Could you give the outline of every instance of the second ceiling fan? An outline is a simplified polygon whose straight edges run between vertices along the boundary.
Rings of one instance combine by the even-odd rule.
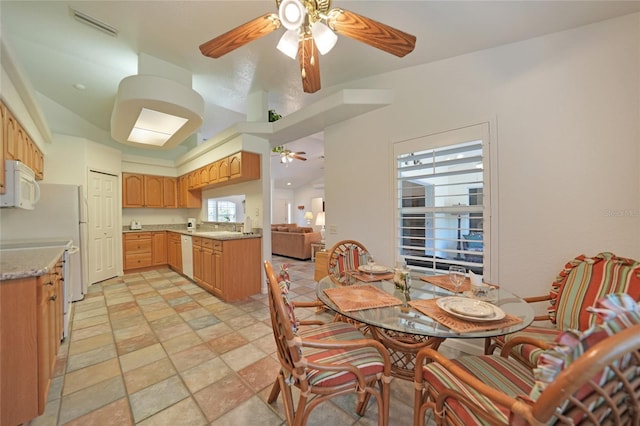
[[[321,89],[318,53],[324,54],[331,50],[337,41],[337,34],[346,36],[402,58],[414,49],[416,40],[414,36],[361,15],[338,8],[331,8],[331,0],[275,0],[279,13],[269,13],[254,19],[200,45],[200,50],[204,56],[218,58],[250,42],[267,35],[283,26],[287,30],[278,43],[277,49],[294,59],[297,55],[301,71],[303,92],[313,93]]]

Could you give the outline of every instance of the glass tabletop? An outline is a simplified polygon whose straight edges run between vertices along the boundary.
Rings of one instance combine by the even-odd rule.
[[[444,338],[475,338],[490,337],[508,334],[518,331],[528,326],[534,320],[534,309],[521,298],[502,288],[497,288],[495,300],[493,304],[500,307],[507,315],[513,315],[523,320],[519,323],[505,327],[479,331],[456,332],[410,306],[408,302],[412,300],[422,300],[453,296],[457,294],[412,276],[411,289],[407,292],[397,289],[392,281],[386,280],[353,284],[349,286],[335,284],[328,276],[319,281],[317,288],[317,296],[323,303],[336,312],[354,320],[373,326],[403,333]],[[359,285],[373,285],[400,300],[403,304],[395,306],[365,309],[353,311],[342,311],[325,292],[324,289],[354,287]]]

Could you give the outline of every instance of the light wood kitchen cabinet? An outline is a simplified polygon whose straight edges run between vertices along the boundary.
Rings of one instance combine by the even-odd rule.
[[[128,270],[151,267],[152,266],[164,265],[168,263],[168,256],[167,235],[167,231],[151,231],[147,232],[128,232],[123,234],[123,270]]]
[[[32,418],[38,416],[38,324],[36,280],[31,278],[0,281],[0,323],[12,325],[0,328],[0,347],[13,349],[0,351],[0,371],[1,375],[0,386],[0,425],[14,425],[28,422]]]
[[[124,270],[138,269],[139,268],[148,267],[152,265],[152,237],[150,232],[137,232],[135,233],[125,233],[123,236],[123,240]]]
[[[206,185],[210,183],[209,170],[209,166],[205,166],[198,169],[198,186],[201,187]]]
[[[178,208],[199,208],[202,206],[201,195],[201,190],[194,190],[196,191],[189,190],[189,175],[183,175],[178,178]]]
[[[152,265],[163,265],[167,264],[167,231],[153,231],[152,234]]]
[[[59,347],[63,332],[63,300],[62,277],[62,260],[58,260],[54,270],[37,278],[38,320],[38,414],[44,412],[51,380],[53,376]]]
[[[246,181],[258,179],[260,178],[260,155],[255,153],[241,151],[229,157],[229,181]]]
[[[170,268],[182,274],[182,262],[181,241],[181,237],[179,233],[173,232],[167,232],[167,260]]]
[[[192,250],[193,272],[193,278],[196,283],[202,287],[204,287],[202,280],[202,238],[198,237],[192,237]]]
[[[217,183],[219,183],[226,182],[229,178],[230,173],[229,172],[229,157],[219,160],[218,171],[218,178]]]
[[[123,195],[122,204],[124,208],[135,207],[144,207],[144,176],[140,174],[122,173],[122,181],[123,185],[122,192]]]
[[[25,423],[43,413],[63,331],[62,262],[60,258],[50,272],[39,277],[32,277],[0,281],[0,322],[11,326],[0,327],[0,369],[1,376],[0,383],[0,425],[15,425]]]
[[[18,160],[22,162],[35,172],[36,179],[43,180],[44,162],[44,157],[37,145],[31,138],[4,103],[0,103],[2,115],[1,119],[2,125],[1,137],[2,141],[1,152],[3,156],[3,160]],[[4,184],[4,161],[0,169],[2,175],[0,182],[2,185],[0,192],[3,192]]]
[[[220,171],[220,160],[216,161],[215,161],[207,166],[209,169],[209,184],[216,183],[218,183]]]
[[[212,293],[225,301],[233,301],[243,299],[261,292],[261,238],[251,238],[250,239],[218,240],[213,240],[213,278]]]
[[[122,180],[123,185],[122,192],[122,202],[123,208],[178,208],[178,182],[177,178],[154,175],[148,175],[133,173],[122,173]]]
[[[193,273],[194,281],[205,290],[212,292],[214,279],[214,253],[213,248],[214,244],[214,240],[207,238],[193,237]]]
[[[144,187],[144,207],[151,208],[163,208],[163,201],[162,197],[163,193],[163,176],[147,175],[143,175]]]
[[[6,190],[5,169],[5,158],[4,151],[5,153],[6,129],[6,121],[7,111],[6,107],[4,103],[0,102],[0,194],[4,194]]]
[[[162,186],[163,190],[163,194],[162,198],[163,200],[163,204],[165,208],[177,208],[178,206],[177,178],[169,177],[163,177],[163,182]]]

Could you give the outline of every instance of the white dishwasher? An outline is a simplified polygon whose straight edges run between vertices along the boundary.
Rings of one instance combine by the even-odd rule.
[[[182,235],[181,238],[182,267],[182,273],[193,280],[193,261],[192,240],[192,236],[186,235]]]

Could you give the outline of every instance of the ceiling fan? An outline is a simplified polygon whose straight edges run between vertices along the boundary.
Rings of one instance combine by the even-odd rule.
[[[293,152],[287,149],[282,145],[273,148],[271,151],[280,155],[280,163],[287,164],[291,162],[295,159],[303,161],[307,161],[307,158],[301,156],[307,154],[304,152]]]
[[[346,36],[402,58],[414,49],[416,40],[414,36],[374,20],[340,8],[331,8],[331,0],[275,0],[279,13],[268,13],[239,26],[199,46],[203,55],[214,58],[218,58],[252,41],[267,35],[283,26],[287,30],[276,47],[294,60],[298,56],[304,93],[313,93],[321,89],[318,53],[325,55],[331,50],[337,41],[337,34]]]

